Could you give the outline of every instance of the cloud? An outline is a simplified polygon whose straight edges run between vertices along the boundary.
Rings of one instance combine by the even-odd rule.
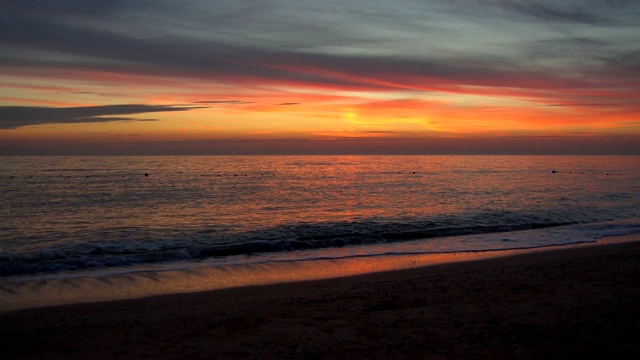
[[[123,121],[156,121],[156,119],[139,119],[117,116],[118,115],[127,115],[158,112],[185,111],[198,108],[200,107],[192,107],[165,105],[147,105],[125,104],[123,105],[113,105],[82,107],[69,107],[65,108],[43,107],[17,106],[0,106],[0,129],[13,129],[26,126],[56,123],[89,123]]]
[[[287,102],[283,103],[280,103],[275,105],[282,106],[287,106],[298,105],[301,103],[293,102]]]
[[[213,80],[230,83],[273,83],[285,85],[335,87],[339,88],[377,90],[386,89],[430,89],[425,84],[449,84],[483,86],[510,86],[539,87],[542,81],[562,82],[563,86],[584,87],[584,83],[546,72],[544,68],[536,69],[505,56],[499,57],[485,54],[445,53],[420,55],[398,54],[370,54],[366,53],[344,54],[325,52],[310,52],[295,48],[262,46],[251,43],[229,43],[221,36],[192,37],[183,34],[164,37],[136,36],[105,27],[87,27],[85,23],[74,21],[67,22],[28,13],[2,17],[1,43],[24,51],[7,51],[0,59],[0,65],[15,67],[33,67],[87,71],[103,71],[154,76],[185,77]],[[517,11],[542,16],[571,18],[589,20],[588,16],[576,11],[557,9],[541,3],[528,4],[511,1],[509,6]],[[540,79],[534,84],[518,81],[524,79]],[[42,50],[57,55],[43,57]]]
[[[397,131],[377,130],[372,130],[370,131],[362,131],[359,133],[368,134],[411,134],[414,132],[408,131]]]
[[[295,6],[284,0],[275,0],[267,5],[260,2],[216,2],[217,10],[207,11],[208,2],[190,2],[190,6],[176,6],[173,2],[127,1],[108,2],[71,0],[67,2],[25,1],[10,0],[7,13],[0,13],[0,64],[5,72],[81,78],[90,81],[95,73],[110,74],[95,81],[143,76],[147,79],[183,79],[249,88],[291,88],[369,91],[423,91],[512,95],[520,89],[541,95],[543,91],[558,91],[560,97],[573,92],[597,91],[604,96],[621,88],[637,88],[638,60],[637,44],[628,41],[640,20],[640,2],[619,0],[563,1],[480,0],[475,1],[384,2],[366,3],[320,5],[303,2]],[[212,100],[195,103],[205,105],[242,105],[251,103],[238,100]],[[621,24],[629,28],[620,33],[604,31]],[[345,12],[355,17],[353,22],[343,21]],[[268,21],[277,15],[281,21]]]
[[[207,100],[203,101],[198,101],[194,103],[198,104],[202,104],[221,105],[240,105],[251,104],[255,102],[253,102],[238,100]]]
[[[606,107],[627,106],[631,105],[629,104],[617,103],[569,103],[565,104],[546,104],[543,106],[556,107],[565,107],[586,106],[593,106],[600,107],[598,106]]]
[[[80,16],[97,15],[116,12],[121,9],[126,5],[130,8],[132,4],[126,4],[127,0],[112,0],[108,1],[96,0],[67,0],[60,2],[56,1],[54,2],[46,0],[3,0],[3,7],[5,11],[20,12],[27,12],[40,15],[57,16],[63,15],[67,16],[71,14]]]
[[[567,5],[567,2],[515,1],[502,1],[504,7],[522,14],[540,19],[556,21],[563,21],[594,24],[600,23],[605,20],[597,14],[592,12],[585,7],[581,7],[574,4]]]
[[[633,24],[633,18],[638,15],[638,3],[634,0],[566,0],[561,1],[553,0],[482,0],[478,2],[483,6],[489,5],[493,7],[501,8],[510,13],[519,15],[531,21],[541,21],[559,24],[579,24],[603,26],[619,26]]]

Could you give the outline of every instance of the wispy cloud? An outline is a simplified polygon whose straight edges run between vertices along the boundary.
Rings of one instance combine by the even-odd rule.
[[[558,107],[565,107],[584,106],[607,107],[609,107],[630,106],[630,104],[614,103],[569,103],[565,104],[546,104],[543,106]],[[634,104],[634,106],[638,106],[636,105]]]
[[[113,24],[115,17],[109,19],[109,14],[121,14],[149,6],[144,1],[131,6],[126,2],[114,2],[102,16],[77,0],[68,5],[45,5],[52,14],[65,13],[64,17],[49,16],[37,6],[26,6],[12,0],[10,8],[15,8],[1,17],[3,28],[0,34],[0,43],[15,51],[3,51],[0,65],[19,68],[34,67],[80,71],[103,71],[154,76],[185,77],[239,84],[265,84],[371,90],[396,89],[441,90],[443,85],[530,88],[550,87],[577,88],[602,88],[602,84],[572,75],[587,71],[604,81],[626,81],[629,73],[613,74],[608,70],[629,59],[624,53],[610,52],[607,57],[593,58],[586,68],[549,68],[548,64],[531,62],[529,51],[516,52],[522,43],[550,47],[553,40],[567,48],[568,43],[580,45],[580,49],[594,49],[602,40],[575,36],[565,39],[550,38],[545,46],[538,38],[544,39],[546,32],[541,32],[539,37],[530,37],[517,23],[497,18],[498,14],[487,11],[476,22],[480,25],[499,20],[521,38],[513,43],[508,36],[499,56],[476,50],[480,41],[492,46],[492,41],[464,32],[453,34],[470,45],[469,50],[460,51],[449,41],[437,39],[426,34],[424,40],[406,43],[405,53],[381,53],[366,45],[366,41],[352,42],[351,47],[361,50],[350,54],[339,51],[309,51],[292,40],[282,46],[271,41],[258,42],[253,39],[270,38],[267,32],[281,29],[264,23],[246,25],[250,31],[255,26],[266,33],[249,33],[246,41],[230,41],[223,27],[217,36],[212,30],[202,33],[184,30],[183,24],[173,23],[175,31],[165,36],[134,36],[111,26],[88,26],[82,16],[94,17],[98,23]],[[590,7],[579,2],[529,1],[482,1],[483,7],[503,8],[515,14],[523,14],[542,20],[559,20],[598,25],[608,18],[624,14],[638,14],[638,7],[631,2],[619,1],[617,6],[605,7],[601,1],[588,2]],[[243,15],[239,9],[222,9],[234,15],[225,21],[230,30],[236,28],[243,22],[251,20],[252,12]],[[400,35],[405,34],[410,38],[418,35],[409,26],[398,24],[400,14],[390,13],[387,26],[397,27]],[[363,29],[371,25],[365,22],[377,17],[375,6],[369,11],[370,19],[350,6],[349,13],[363,21]],[[337,41],[318,36],[317,49],[330,49]],[[289,25],[303,37],[312,33],[298,22],[292,21]],[[422,44],[426,49],[433,47],[441,51],[416,54],[408,50]],[[442,12],[453,22],[466,20],[450,14],[456,9],[449,5]],[[150,23],[140,22],[138,31],[149,31]],[[444,20],[427,19],[432,26],[444,25]],[[380,33],[369,35],[370,39],[387,36],[383,28]],[[410,24],[420,24],[419,18],[411,19]],[[197,22],[205,19],[189,13]],[[42,57],[42,51],[58,55]],[[161,21],[150,16],[146,21]],[[277,3],[269,12],[278,10]],[[423,10],[430,9],[428,1]],[[307,12],[296,15],[311,16]],[[582,50],[574,55],[584,55]]]
[[[572,22],[594,24],[602,23],[608,20],[602,13],[594,12],[592,8],[572,1],[557,1],[553,2],[539,1],[508,1],[500,1],[499,3],[506,8],[525,15],[540,19],[551,21]]]
[[[70,0],[66,1],[4,0],[0,12],[0,72],[10,75],[0,83],[0,105],[46,105],[0,107],[0,129],[12,129],[39,124],[132,121],[155,121],[135,114],[210,108],[208,114],[198,119],[199,125],[213,129],[223,126],[219,136],[243,136],[254,131],[325,133],[353,132],[374,137],[405,130],[472,131],[551,133],[574,130],[601,131],[619,122],[637,118],[640,100],[640,0],[388,0],[316,1],[310,0],[230,1]],[[88,103],[135,104],[87,107],[69,107]]]
[[[194,102],[197,104],[218,105],[240,105],[251,104],[255,102],[236,100],[204,100],[202,101],[198,101]]]
[[[38,125],[56,123],[89,123],[123,121],[156,121],[156,119],[138,119],[127,117],[116,116],[158,112],[185,111],[193,109],[198,107],[190,107],[166,105],[145,105],[127,104],[125,105],[114,105],[83,107],[69,107],[65,108],[45,107],[13,106],[0,106],[0,129],[13,129],[26,126]]]

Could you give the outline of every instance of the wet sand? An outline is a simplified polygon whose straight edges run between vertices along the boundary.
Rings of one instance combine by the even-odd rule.
[[[640,350],[640,241],[622,243],[552,249],[496,258],[322,280],[245,287],[194,293],[157,296],[139,299],[37,308],[0,313],[0,358],[75,359],[145,358],[158,359],[438,359],[524,359],[581,357],[596,358],[638,358]]]

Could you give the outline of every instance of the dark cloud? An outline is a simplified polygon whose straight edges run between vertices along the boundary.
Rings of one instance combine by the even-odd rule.
[[[592,57],[594,53],[602,52],[606,50],[610,51],[615,44],[610,41],[604,41],[599,39],[584,37],[571,37],[566,36],[559,38],[545,39],[528,42],[526,45],[529,55],[533,57],[548,57],[557,58],[562,57],[566,58],[587,57]]]
[[[567,2],[558,1],[552,2],[526,1],[502,1],[503,6],[509,9],[535,18],[554,21],[564,21],[594,24],[603,23],[605,20],[601,14],[593,13],[591,9],[573,4],[567,5]]]
[[[269,25],[258,16],[266,11],[273,14],[286,8],[286,2],[275,1],[272,6],[252,2],[257,8],[237,2],[216,3],[220,11],[196,11],[197,7],[212,6],[206,2],[192,2],[182,8],[168,1],[12,1],[6,1],[8,11],[0,12],[0,65],[17,73],[24,69],[43,69],[58,73],[66,71],[102,72],[151,76],[159,78],[177,77],[242,85],[267,84],[362,90],[438,90],[459,86],[522,88],[601,89],[627,85],[636,86],[639,66],[637,44],[632,49],[616,36],[603,40],[593,29],[620,23],[627,25],[640,18],[638,2],[621,0],[563,1],[486,0],[471,1],[440,1],[440,11],[427,18],[410,18],[421,9],[426,10],[439,1],[405,4],[417,7],[408,14],[400,7],[382,1],[380,9],[395,9],[385,24],[398,35],[397,44],[402,42],[401,35],[407,34],[425,41],[410,43],[404,51],[387,52],[367,41],[385,38],[386,34],[365,26],[359,43],[348,43],[357,36],[340,38],[340,29],[323,30],[321,20],[331,6],[309,5],[299,7],[307,17],[296,21],[283,20],[281,25]],[[441,39],[417,31],[408,24],[428,23],[434,28],[459,25],[464,29],[470,20],[479,35],[453,30]],[[520,35],[517,42],[505,38],[505,45],[486,51],[482,50],[482,40],[492,46],[496,33],[481,33],[486,29],[499,29],[492,24],[497,21],[505,28],[500,33]],[[530,23],[542,25],[534,37],[520,27],[521,16],[531,19]],[[197,103],[205,105],[241,105],[250,103],[237,100],[213,100]],[[265,29],[253,27],[257,23],[279,31],[274,37],[290,39],[278,44]],[[562,22],[563,28],[549,36],[547,21]],[[357,20],[365,22],[371,9],[349,6],[361,12]],[[468,18],[460,15],[462,5],[473,10],[474,18]],[[517,15],[517,20],[500,18],[506,12]],[[140,31],[122,31],[123,23]],[[571,35],[575,27],[591,31]],[[223,26],[211,21],[210,16],[225,22]],[[447,51],[449,44],[459,44],[454,51]],[[314,31],[302,26],[305,18]],[[310,14],[317,9],[325,10],[322,14]],[[425,49],[414,52],[416,43]],[[326,38],[315,34],[326,30]],[[305,42],[307,47],[295,46]]]
[[[283,106],[287,106],[298,105],[301,103],[293,102],[287,102],[283,103],[280,103],[276,105]]]
[[[370,55],[350,55],[310,53],[284,49],[273,49],[244,45],[230,45],[215,39],[200,40],[191,38],[159,39],[134,37],[98,28],[90,28],[59,22],[39,16],[5,16],[2,20],[0,42],[21,48],[56,53],[53,57],[29,56],[29,52],[12,52],[0,57],[0,65],[19,67],[27,66],[45,68],[144,74],[152,76],[170,76],[202,78],[240,83],[250,81],[275,82],[363,89],[414,88],[417,84],[451,83],[486,86],[503,85],[507,81],[515,83],[519,77],[544,79],[547,75],[503,58],[483,56],[467,57],[452,57],[441,56],[426,57]]]
[[[107,1],[99,0],[70,0],[60,1],[38,0],[2,0],[3,11],[8,11],[51,16],[67,15],[78,15],[82,16],[93,15],[102,15],[115,12],[121,9],[130,9],[135,2],[123,0],[111,0]]]
[[[542,21],[553,23],[581,24],[603,26],[622,26],[633,25],[637,18],[639,8],[636,0],[565,0],[561,1],[553,0],[486,0],[481,2],[482,5],[490,4],[504,9],[511,13],[520,15],[532,21]]]
[[[191,107],[164,105],[142,105],[131,104],[127,105],[114,105],[83,107],[54,108],[50,107],[8,106],[0,106],[0,129],[13,129],[26,126],[56,123],[88,123],[122,121],[156,121],[156,119],[146,119],[138,120],[133,118],[116,116],[117,115],[126,115],[157,112],[184,111],[193,109],[198,107]]]
[[[345,80],[337,76],[315,75],[313,69],[321,69],[341,63],[342,57],[326,57],[314,61],[317,55],[225,44],[216,40],[200,40],[186,39],[160,40],[127,36],[108,31],[65,24],[41,17],[13,16],[1,19],[0,43],[27,49],[52,52],[59,55],[45,58],[39,53],[30,57],[28,52],[9,52],[0,58],[0,65],[20,67],[30,67],[95,71],[107,71],[162,76],[205,78],[241,82],[247,79],[258,81],[275,80],[279,81],[357,87],[367,87],[366,82]],[[300,63],[309,64],[308,71],[292,70]],[[69,59],[60,61],[61,55]],[[342,72],[350,69],[337,69]]]
[[[609,70],[618,74],[618,76],[626,76],[636,80],[636,84],[640,85],[640,45],[635,49],[606,54],[598,56],[598,59],[602,62],[607,64]]]

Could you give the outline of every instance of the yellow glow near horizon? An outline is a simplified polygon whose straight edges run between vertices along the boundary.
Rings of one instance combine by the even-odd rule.
[[[415,139],[427,137],[530,136],[577,136],[599,134],[604,135],[640,135],[640,125],[633,107],[585,106],[578,104],[548,104],[534,94],[512,96],[509,92],[488,94],[485,89],[465,89],[461,92],[432,92],[424,94],[393,92],[309,90],[302,87],[249,88],[244,91],[237,87],[233,88],[233,95],[214,98],[200,82],[194,81],[183,87],[171,81],[173,87],[164,89],[136,80],[132,89],[113,84],[109,76],[96,79],[62,79],[38,84],[34,79],[14,77],[2,82],[11,89],[0,92],[0,105],[7,106],[79,107],[108,105],[113,102],[163,106],[169,104],[195,107],[189,110],[103,116],[94,121],[73,123],[46,123],[0,130],[0,140],[30,142],[63,141],[80,143],[103,142],[146,143],[156,141],[182,142],[223,140],[338,139]],[[474,95],[471,90],[480,90]]]

